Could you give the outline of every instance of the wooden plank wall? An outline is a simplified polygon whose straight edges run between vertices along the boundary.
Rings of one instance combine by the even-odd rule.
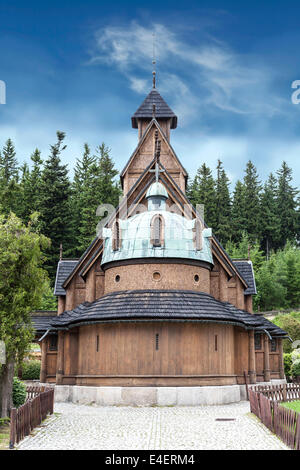
[[[83,374],[100,375],[173,375],[234,374],[234,334],[233,327],[229,325],[186,323],[158,323],[128,323],[91,325],[80,327],[78,371],[79,375]],[[158,333],[159,350],[156,350],[156,337]],[[97,335],[99,339],[99,351],[97,351]]]

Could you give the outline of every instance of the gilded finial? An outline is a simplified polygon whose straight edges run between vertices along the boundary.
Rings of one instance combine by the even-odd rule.
[[[156,66],[155,49],[155,33],[153,33],[153,60],[152,58],[153,70],[152,74],[153,76],[153,87],[155,90],[156,86]]]

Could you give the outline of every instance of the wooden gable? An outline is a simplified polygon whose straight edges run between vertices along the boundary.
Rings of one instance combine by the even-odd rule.
[[[160,160],[161,162],[171,175],[183,192],[185,192],[187,176],[187,172],[181,164],[163,129],[157,120],[153,118],[146,128],[140,140],[138,145],[126,165],[121,174],[121,180],[123,184],[124,194],[127,194],[143,173],[146,167],[150,164],[153,159],[154,151],[154,133],[157,129],[160,137],[158,137],[161,141],[161,149]]]

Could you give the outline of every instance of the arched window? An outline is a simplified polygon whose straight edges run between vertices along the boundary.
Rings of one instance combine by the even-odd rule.
[[[152,218],[151,223],[151,244],[155,247],[160,247],[164,245],[164,220],[162,216],[160,215],[156,215]]]
[[[194,231],[194,238],[193,236],[195,250],[198,251],[202,250],[202,232],[203,228],[202,223],[199,219],[196,219],[193,231]]]
[[[121,247],[121,240],[120,225],[119,220],[116,220],[114,223],[112,231],[112,247],[113,251],[116,251],[120,249]]]

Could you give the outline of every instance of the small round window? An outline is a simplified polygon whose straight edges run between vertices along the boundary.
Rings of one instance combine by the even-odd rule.
[[[160,272],[157,271],[153,273],[153,280],[158,281],[161,279],[161,275]]]
[[[198,283],[199,281],[199,276],[200,275],[196,274],[195,273],[194,278],[195,283]]]
[[[120,275],[116,275],[115,280],[115,282],[119,282],[120,280]]]

